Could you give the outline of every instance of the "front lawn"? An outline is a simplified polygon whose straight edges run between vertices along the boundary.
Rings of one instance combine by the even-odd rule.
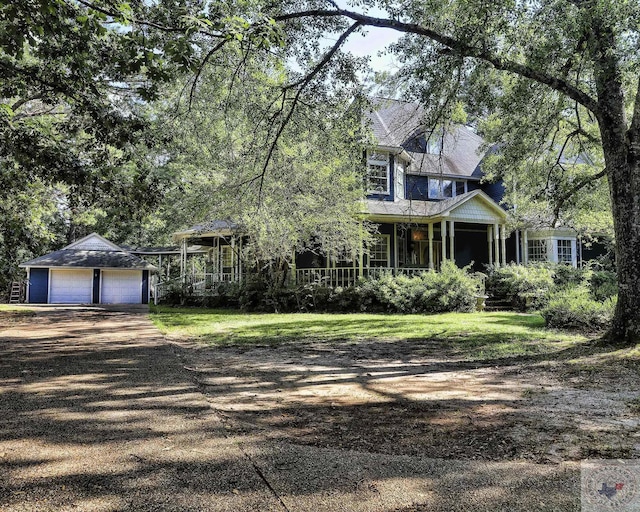
[[[247,344],[252,345],[275,345],[291,343],[319,342],[364,343],[369,341],[382,342],[425,340],[433,341],[435,346],[446,347],[451,355],[472,359],[480,359],[555,352],[588,342],[586,336],[545,329],[543,320],[539,315],[504,312],[488,313],[455,313],[428,315],[342,314],[283,314],[249,313],[233,310],[219,310],[158,306],[151,308],[151,317],[156,326],[165,334],[197,340],[213,345]]]

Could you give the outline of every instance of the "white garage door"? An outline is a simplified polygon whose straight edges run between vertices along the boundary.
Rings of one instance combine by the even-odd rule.
[[[118,270],[102,270],[101,297],[101,303],[108,304],[140,304],[142,301],[142,271]]]
[[[90,304],[92,301],[92,289],[93,277],[92,270],[58,270],[52,269],[50,275],[50,293],[49,302],[59,304]]]

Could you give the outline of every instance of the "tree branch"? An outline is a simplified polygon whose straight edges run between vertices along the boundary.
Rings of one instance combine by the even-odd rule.
[[[554,224],[559,220],[560,211],[568,199],[569,199],[580,190],[594,182],[606,176],[608,172],[608,168],[606,167],[594,175],[584,178],[577,183],[570,189],[559,197],[554,208]]]
[[[365,26],[369,26],[393,29],[400,32],[423,36],[446,47],[453,53],[465,58],[473,58],[487,62],[497,69],[510,72],[548,86],[553,89],[564,94],[598,115],[600,109],[597,101],[589,95],[561,78],[553,76],[525,65],[499,56],[484,48],[477,48],[465,42],[440,33],[418,24],[402,22],[398,20],[373,17],[363,14],[343,9],[328,10],[324,9],[316,9],[286,14],[274,17],[274,21],[284,21],[312,17],[347,17]]]
[[[285,118],[279,127],[271,144],[261,172],[259,176],[260,180],[259,194],[258,198],[260,203],[265,175],[269,164],[272,158],[281,136],[292,117],[301,95],[306,86],[310,83],[317,74],[331,59],[350,35],[363,24],[356,22],[349,27],[340,37],[319,63],[310,72],[297,82],[288,85],[283,88],[283,108],[287,91],[293,88],[298,87],[287,114]]]

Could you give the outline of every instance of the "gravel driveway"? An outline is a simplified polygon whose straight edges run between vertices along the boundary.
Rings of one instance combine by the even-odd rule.
[[[443,459],[331,449],[274,439],[260,429],[243,427],[226,414],[230,398],[198,386],[193,365],[198,347],[171,345],[153,327],[143,309],[37,307],[36,316],[0,325],[0,511],[96,510],[224,511],[456,511],[580,510],[578,463],[540,464],[517,461],[483,461]]]

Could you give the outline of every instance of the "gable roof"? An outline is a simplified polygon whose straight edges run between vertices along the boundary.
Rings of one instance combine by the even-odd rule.
[[[156,267],[107,240],[96,233],[92,233],[86,237],[70,244],[62,249],[47,254],[20,264],[21,268],[38,267],[103,268],[111,268],[141,270],[155,270]]]
[[[412,161],[406,172],[410,174],[418,174],[441,175],[449,177],[462,177],[480,180],[479,165],[483,157],[481,150],[483,139],[469,128],[463,125],[455,125],[451,131],[447,131],[443,137],[441,154],[428,154],[425,148],[414,147],[416,138],[425,136],[424,120],[424,110],[419,104],[387,99],[375,99],[374,110],[366,115],[379,147],[404,149]]]
[[[508,214],[486,194],[480,190],[475,190],[451,198],[440,201],[401,200],[393,201],[367,200],[365,206],[368,214],[374,217],[400,217],[408,221],[414,221],[447,217],[453,217],[456,210],[462,210],[463,205],[476,203],[481,209],[476,208],[477,212],[482,214],[482,218],[478,218],[477,221],[487,222],[489,216],[491,221],[504,222]],[[468,218],[467,221],[473,221],[473,218]],[[467,214],[472,215],[472,211]]]

